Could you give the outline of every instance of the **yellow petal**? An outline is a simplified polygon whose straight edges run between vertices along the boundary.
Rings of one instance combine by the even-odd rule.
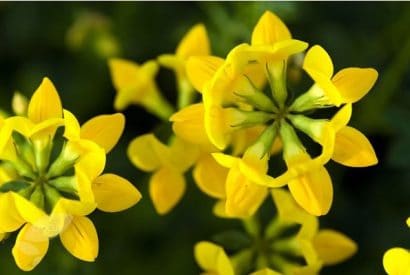
[[[130,182],[123,178],[114,174],[103,174],[96,179],[93,183],[92,187],[97,204],[99,209],[106,212],[117,212],[122,211],[131,207],[137,203],[142,197],[140,193]]]
[[[226,213],[231,216],[242,217],[247,217],[253,215],[258,209],[265,199],[268,193],[268,189],[266,187],[258,185],[252,182],[242,173],[238,167],[234,166],[235,167],[231,168],[228,174],[226,182]]]
[[[165,156],[168,157],[169,153],[169,149],[163,144],[152,134],[146,134],[133,139],[129,145],[127,152],[128,156],[133,164],[140,169],[144,171],[149,172],[156,170],[163,164],[162,158]]]
[[[221,67],[224,61],[223,59],[218,57],[212,56],[196,56],[188,59],[186,65],[186,69],[187,75],[190,81],[194,87],[197,91],[202,92],[206,83],[211,80],[216,71]]]
[[[133,62],[127,60],[114,58],[109,60],[108,63],[112,80],[115,88],[118,93],[121,89],[128,88],[135,85],[138,80],[138,76],[140,67],[137,63]]]
[[[410,226],[410,216],[408,219],[407,217],[406,223],[409,228]]]
[[[17,265],[21,270],[26,271],[30,271],[34,269],[41,261],[46,254],[48,249],[49,243],[48,237],[44,236],[41,231],[37,228],[27,223],[20,231],[17,237],[16,242],[12,250],[12,253]]]
[[[175,134],[179,137],[193,144],[196,144],[200,146],[205,150],[210,152],[212,151],[216,151],[216,148],[210,142],[205,130],[204,119],[204,107],[202,102],[197,104],[190,105],[182,109],[173,115],[169,120],[173,122],[172,127]]]
[[[49,218],[47,217],[46,213],[37,207],[31,202],[23,197],[15,193],[10,194],[13,198],[15,205],[16,208],[23,220],[34,225],[39,224],[40,224]]]
[[[331,59],[328,53],[319,45],[314,45],[316,46],[311,47],[306,54],[303,65],[303,69],[309,73],[317,74],[325,78],[330,79],[333,74],[333,64]]]
[[[332,230],[327,229],[323,230],[320,230],[313,240],[313,244],[315,249],[318,254],[320,259],[324,262],[325,265],[330,265],[337,264],[351,257],[357,250],[357,246],[355,242],[343,234],[339,232]]]
[[[289,189],[297,203],[308,212],[313,215],[318,216],[327,214],[330,209],[332,203],[333,197],[333,189],[331,179],[327,171],[324,167],[319,167],[321,168],[316,169],[311,172],[302,175],[290,181],[288,184]]]
[[[258,22],[253,31],[252,35],[251,44],[254,45],[271,45],[279,41],[291,39],[291,35],[288,29],[285,24],[281,21],[282,20],[270,11],[266,11],[261,17]]]
[[[194,252],[195,258],[199,266],[205,271],[211,274],[224,275],[233,275],[234,273],[232,265],[228,257],[222,247],[221,247],[210,242],[201,241],[195,245]]]
[[[228,170],[217,163],[215,159],[211,155],[207,154],[199,159],[193,171],[193,176],[198,187],[205,193],[212,197],[220,199],[225,198],[225,183],[228,172]]]
[[[405,249],[396,247],[396,248],[389,249],[384,255],[383,260],[383,265],[386,272],[390,275],[406,275],[410,274],[410,253]]]
[[[156,211],[160,214],[165,214],[172,210],[181,199],[185,191],[186,187],[185,179],[183,175],[176,171],[172,169],[164,167],[152,175],[149,186],[149,193],[154,205]]]
[[[218,217],[223,218],[235,218],[230,216],[226,213],[226,207],[225,209],[226,201],[224,200],[218,200],[214,205],[213,210],[213,214]]]
[[[0,232],[12,232],[18,229],[25,222],[18,212],[18,211],[15,205],[14,200],[10,193],[6,193],[4,194],[0,194]]]
[[[117,143],[124,129],[125,123],[125,117],[119,113],[110,115],[100,115],[89,120],[81,127],[81,138],[88,139],[93,141],[105,149],[107,154]]]
[[[206,30],[204,24],[198,24],[193,26],[182,39],[178,46],[176,51],[176,55],[185,58],[196,55],[198,56],[205,55],[209,55],[210,51],[210,46]]]
[[[63,210],[66,214],[77,216],[84,216],[88,215],[93,212],[96,208],[96,206],[97,206],[95,202],[90,202],[74,200],[64,198],[60,198],[55,207],[55,208],[59,207],[60,209],[57,210]],[[53,208],[53,213],[58,211],[55,211]]]
[[[198,146],[189,143],[184,140],[177,137],[174,137],[171,142],[169,149],[170,156],[169,159],[164,158],[165,165],[172,167],[178,171],[182,173],[188,170],[197,160],[199,156],[199,151]]]
[[[98,255],[99,246],[98,237],[96,230],[91,220],[86,217],[74,217],[70,224],[60,235],[60,239],[65,248],[74,256],[83,261],[93,262]]]
[[[229,168],[233,167],[240,159],[236,157],[222,153],[213,153],[212,155],[217,162],[219,164],[224,167]]]
[[[281,220],[288,222],[301,224],[302,228],[298,235],[309,236],[314,236],[317,232],[319,226],[318,219],[314,216],[310,215],[299,206],[289,192],[283,189],[276,188],[271,190],[272,197],[276,207],[278,211],[278,214]]]
[[[67,139],[76,139],[80,138],[80,125],[78,121],[74,115],[70,112],[68,110],[64,110],[63,112],[64,118],[64,124],[65,128],[64,135]]]
[[[61,118],[63,113],[61,101],[59,96],[52,82],[48,78],[44,78],[41,84],[35,92],[31,98],[29,103],[28,110],[28,117],[33,123],[38,123],[51,118]]]
[[[252,273],[249,275],[279,275],[281,274],[277,272],[272,270],[273,269],[268,268],[264,268],[264,269],[259,270]]]
[[[89,202],[93,202],[95,201],[94,194],[92,191],[92,184],[93,180],[95,180],[99,174],[89,175],[87,175],[87,171],[86,173],[87,167],[84,165],[80,166],[76,163],[75,173],[78,195],[81,201]],[[94,169],[94,167],[90,166],[90,169]],[[91,157],[92,159],[92,155],[88,155]],[[88,164],[92,165],[93,163]]]
[[[106,156],[104,151],[105,150],[100,147],[98,147],[93,150],[88,152],[81,155],[80,159],[76,162],[75,166],[76,172],[80,170],[89,178],[87,179],[93,180],[103,172],[105,166],[106,160]]]
[[[352,127],[346,126],[336,133],[334,152],[332,158],[335,161],[343,165],[351,167],[365,167],[377,164],[378,160],[374,150],[371,144],[365,136],[361,132],[356,129]]]
[[[375,83],[377,79],[378,75],[377,71],[371,68],[347,68],[338,72],[332,79],[332,81],[338,90],[343,99],[344,103],[353,103],[358,101],[368,93]]]
[[[350,120],[352,113],[352,105],[350,104],[346,104],[341,108],[339,109],[337,113],[333,116],[331,120],[331,124],[334,129],[336,132],[340,130],[342,128],[347,125]]]

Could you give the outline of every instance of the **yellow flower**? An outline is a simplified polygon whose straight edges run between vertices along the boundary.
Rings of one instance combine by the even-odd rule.
[[[147,172],[154,172],[150,179],[149,188],[149,193],[155,208],[159,214],[165,214],[172,210],[180,200],[185,192],[186,186],[186,182],[183,174],[188,170],[197,159],[199,152],[196,146],[191,145],[178,138],[173,139],[170,146],[165,145],[158,140],[153,134],[145,134],[134,139],[130,144],[128,148],[128,156],[133,164],[140,169]]]
[[[222,162],[218,163],[210,154],[219,151],[210,142],[204,128],[204,107],[202,103],[198,103],[186,107],[173,115],[170,119],[173,123],[173,128],[174,132],[178,137],[198,146],[201,152],[201,157],[195,162],[193,172],[194,179],[200,189],[205,193],[212,197],[220,200],[217,205],[217,215],[236,217],[243,217],[251,215],[256,211],[266,196],[268,189],[264,186],[258,186],[248,180],[241,171],[239,162],[235,162],[235,168],[227,170],[233,166]],[[248,146],[254,142],[263,130],[259,127],[253,127],[233,135],[232,142],[232,151],[233,155],[240,155]],[[262,169],[256,168],[259,172],[266,173],[266,158],[261,162],[257,164],[258,157],[252,156],[252,152],[248,150],[247,156],[245,163],[250,165],[255,164]],[[222,202],[227,208],[223,210],[223,214],[219,213],[219,206]],[[277,141],[272,147],[272,152],[277,151],[278,145]],[[246,204],[241,200],[247,195]],[[255,161],[251,161],[252,157]]]
[[[308,52],[304,61],[304,68],[316,82],[310,90],[292,101],[289,97],[286,85],[286,70],[289,57],[306,49],[307,43],[293,39],[285,24],[272,12],[265,12],[256,25],[253,31],[251,44],[240,44],[229,52],[226,59],[210,56],[190,58],[187,63],[187,74],[194,87],[203,94],[203,120],[206,138],[203,131],[197,131],[188,138],[200,140],[203,145],[208,141],[220,151],[235,149],[235,136],[245,136],[244,132],[251,128],[261,129],[253,142],[242,148],[241,153],[233,152],[234,157],[218,154],[214,154],[219,164],[230,169],[227,186],[235,186],[235,193],[227,192],[227,206],[237,194],[237,200],[252,200],[255,206],[261,203],[257,201],[263,196],[257,196],[253,199],[239,196],[240,187],[258,189],[262,186],[272,188],[280,187],[287,184],[297,203],[314,216],[325,215],[330,209],[333,198],[333,191],[331,179],[324,165],[331,159],[344,165],[354,167],[363,167],[377,164],[377,158],[371,144],[364,135],[357,130],[347,125],[351,115],[351,104],[357,101],[367,93],[373,85],[377,77],[377,72],[373,69],[349,68],[341,71],[331,80],[333,65],[326,52],[318,46],[312,47]],[[272,146],[280,140],[283,150],[283,158],[287,168],[274,176],[267,173],[268,169],[257,169],[247,161],[238,157],[249,148],[261,146],[257,155],[267,163],[272,154]],[[307,116],[304,111],[338,106],[345,104],[333,118],[314,119]],[[310,150],[300,140],[296,129],[306,135],[315,143],[320,145],[321,151],[313,156],[309,154]],[[184,123],[174,120],[174,131],[181,136],[187,136],[190,129],[203,129],[199,126],[183,127]],[[336,91],[342,100],[334,100],[332,92]],[[264,90],[267,85],[271,92]],[[363,82],[357,83],[361,77]],[[330,86],[335,87],[328,92]],[[202,122],[196,118],[197,123]]]
[[[409,275],[410,273],[410,254],[409,250],[403,248],[397,247],[390,249],[386,251],[383,257],[383,265],[385,270],[387,274],[392,275]],[[407,226],[410,227],[410,219],[409,217],[406,221]]]
[[[378,160],[375,152],[371,144],[366,137],[366,136],[356,129],[346,125],[350,119],[352,111],[352,104],[345,104],[331,120],[331,124],[336,132],[335,139],[334,151],[332,155],[332,160],[346,166],[353,167],[365,167],[377,164]]]
[[[154,61],[148,61],[141,65],[127,60],[114,58],[109,60],[109,66],[113,83],[117,93],[115,98],[114,105],[115,109],[122,111],[131,104],[142,105],[146,110],[163,119],[167,119],[173,113],[173,108],[162,96],[155,82],[155,77],[158,71],[158,64]]]
[[[410,273],[410,252],[407,250],[403,248],[395,247],[397,248],[392,248],[387,251],[384,255],[383,260],[383,265],[386,272],[390,275],[409,275]]]
[[[192,56],[206,56],[210,54],[210,45],[205,27],[203,24],[197,24],[190,29],[182,39],[177,48],[175,54],[163,54],[158,57],[158,63],[175,71],[179,95],[178,100],[178,108],[180,109],[188,105],[192,100],[194,91],[192,86],[187,77],[185,68],[187,59]]]
[[[207,242],[200,242],[195,247],[195,258],[201,268],[206,272],[213,274],[248,274],[249,270],[258,269],[252,275],[264,275],[284,274],[288,275],[305,274],[318,274],[323,266],[334,265],[344,261],[356,253],[357,249],[356,243],[340,232],[330,229],[319,229],[319,223],[317,218],[309,214],[301,208],[286,190],[276,189],[271,192],[273,200],[277,210],[277,215],[263,230],[254,218],[243,220],[250,239],[249,246],[236,250],[228,257],[223,248],[215,244]]]
[[[320,99],[320,104],[329,105],[327,104],[338,106],[345,103],[354,103],[358,101],[367,94],[374,84],[378,76],[377,71],[372,68],[355,68],[357,67],[346,68],[341,70],[333,76],[333,64],[331,59],[327,52],[319,45],[316,45],[309,49],[304,59],[303,68],[315,82],[315,84],[307,94],[317,100]],[[303,110],[301,107],[297,110]]]
[[[322,265],[331,265],[339,263],[352,256],[357,250],[357,245],[351,239],[339,232],[328,229],[319,229],[318,219],[310,215],[297,205],[288,192],[282,190],[276,189],[272,191],[273,200],[278,210],[279,223],[288,224],[300,224],[301,226],[294,239],[287,240],[291,246],[286,246],[292,250],[296,248],[306,261],[306,266],[300,266],[292,264],[285,266],[285,274],[291,271],[289,274],[298,274],[304,270],[315,270],[317,274]],[[280,228],[280,225],[275,225]],[[271,227],[272,232],[274,232]]]
[[[1,162],[0,203],[0,234],[16,231],[20,229],[12,251],[17,265],[23,270],[28,271],[36,267],[47,252],[50,238],[58,235],[66,249],[77,258],[86,261],[94,261],[98,254],[98,237],[93,223],[86,216],[97,208],[107,212],[121,211],[130,207],[139,201],[141,195],[133,185],[122,177],[112,174],[102,174],[105,166],[106,155],[116,144],[122,133],[124,125],[124,117],[120,114],[98,116],[80,126],[73,114],[63,109],[58,93],[50,80],[45,78],[33,95],[28,105],[27,117],[15,116],[4,119],[0,126],[0,158]],[[64,127],[64,133],[58,130]]]

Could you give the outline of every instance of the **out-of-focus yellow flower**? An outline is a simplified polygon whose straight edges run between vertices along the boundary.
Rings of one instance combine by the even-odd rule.
[[[187,59],[192,56],[208,56],[210,53],[210,45],[205,26],[202,24],[197,24],[188,31],[182,39],[177,47],[175,54],[163,54],[158,57],[158,62],[164,66],[174,70],[176,75],[178,92],[179,92],[178,101],[178,109],[181,109],[191,103],[194,92],[192,85],[187,77],[185,68]]]
[[[288,274],[298,274],[305,270],[316,270],[313,274],[317,273],[323,265],[331,265],[339,263],[352,256],[357,250],[357,246],[350,238],[339,232],[328,229],[319,229],[318,219],[310,215],[297,205],[296,202],[288,192],[278,189],[272,190],[273,199],[278,210],[279,219],[278,223],[283,225],[298,224],[301,226],[295,237],[287,240],[287,245],[282,244],[278,247],[282,246],[297,254],[301,255],[306,260],[306,266],[301,266],[297,264],[284,265],[283,273]],[[278,233],[273,226],[269,234]],[[282,227],[277,224],[276,228]]]
[[[26,97],[20,93],[19,92],[15,92],[12,99],[12,108],[13,112],[17,115],[25,116],[27,111],[28,105],[28,101]]]
[[[410,273],[410,252],[407,250],[403,248],[395,247],[397,248],[392,248],[387,251],[384,255],[383,260],[383,265],[385,270],[387,274],[392,275],[409,275]]]
[[[106,154],[114,147],[121,135],[124,127],[124,118],[121,114],[103,115],[93,118],[80,127],[74,115],[63,109],[58,93],[50,80],[45,78],[33,95],[28,105],[27,117],[21,116],[11,116],[0,122],[0,157],[1,161],[0,204],[0,234],[16,231],[20,229],[12,253],[19,268],[26,271],[32,270],[47,253],[50,238],[59,235],[64,246],[74,256],[85,261],[94,261],[98,254],[98,237],[93,223],[85,216],[97,209],[108,212],[121,211],[130,207],[139,201],[141,195],[133,185],[122,177],[112,174],[102,174],[105,166]],[[60,133],[59,128],[64,128],[64,132]]]
[[[154,61],[148,61],[141,65],[131,61],[122,59],[115,58],[109,60],[109,66],[113,83],[117,93],[115,98],[114,105],[115,109],[122,111],[131,104],[141,105],[148,111],[161,118],[166,120],[173,112],[173,108],[162,96],[155,82],[155,77],[158,71],[158,64]]]
[[[195,257],[199,265],[207,272],[214,272],[219,275],[223,268],[233,268],[234,274],[249,274],[249,270],[259,269],[252,274],[262,275],[277,274],[287,274],[291,275],[302,274],[318,274],[323,266],[334,265],[344,261],[356,253],[357,249],[356,243],[340,232],[329,229],[319,229],[319,223],[317,217],[310,215],[298,205],[289,192],[281,189],[274,189],[271,194],[277,210],[277,216],[262,230],[259,225],[254,225],[252,221],[245,220],[246,227],[250,237],[251,243],[246,247],[236,252],[228,258],[222,247],[208,242],[201,242],[195,246]]]
[[[330,80],[333,73],[333,64],[325,51],[318,46],[313,47],[305,57],[304,68],[316,82],[311,89],[294,100],[289,97],[286,85],[286,70],[289,57],[306,49],[307,43],[293,39],[285,24],[272,12],[265,12],[253,30],[251,44],[240,44],[229,52],[226,59],[210,56],[190,58],[187,63],[187,75],[195,88],[202,93],[204,110],[203,118],[205,132],[199,131],[189,135],[191,139],[200,140],[203,145],[209,141],[213,146],[234,156],[214,154],[220,164],[230,169],[228,176],[230,189],[236,192],[227,192],[227,206],[237,194],[238,201],[245,200],[249,203],[250,198],[246,196],[241,197],[239,191],[244,182],[258,190],[279,187],[287,184],[297,203],[310,213],[317,216],[327,214],[332,204],[333,192],[331,179],[324,165],[331,159],[344,165],[354,167],[363,167],[377,164],[377,158],[371,145],[367,138],[357,130],[347,125],[351,115],[351,104],[357,101],[367,93],[373,85],[377,77],[377,72],[373,69],[350,68],[343,70]],[[274,176],[267,174],[269,168],[257,169],[246,160],[238,158],[250,147],[263,146],[259,150],[259,158],[267,163],[272,155],[272,146],[279,143],[283,149],[283,157],[287,169]],[[260,130],[253,143],[249,143],[240,154],[232,154],[235,136],[245,136],[243,132],[250,128],[256,128]],[[339,107],[345,104],[337,113],[333,119],[315,119],[307,117],[304,111],[328,107]],[[296,129],[306,135],[315,143],[320,145],[321,151],[314,156],[309,155],[310,149],[305,147],[300,140]],[[182,123],[174,122],[174,130],[180,135],[186,135],[192,129],[199,129],[199,126],[182,127]],[[334,100],[327,91],[330,82],[338,87],[338,93],[343,100]],[[356,83],[361,77],[365,79],[360,85]],[[269,91],[264,91],[267,82]],[[261,203],[254,199],[254,205]],[[325,82],[323,75],[328,76]]]
[[[392,248],[385,252],[383,259],[383,263],[384,269],[388,275],[410,275],[410,251],[406,249],[398,247],[394,247],[396,248]],[[407,226],[410,227],[410,217],[406,221]]]
[[[186,184],[184,174],[192,165],[197,160],[199,152],[196,146],[191,145],[178,138],[174,138],[169,146],[162,143],[152,134],[147,134],[135,138],[130,144],[128,148],[128,155],[133,164],[140,169],[147,172],[154,172],[150,179],[149,193],[156,210],[160,214],[167,214],[179,202],[185,192]]]

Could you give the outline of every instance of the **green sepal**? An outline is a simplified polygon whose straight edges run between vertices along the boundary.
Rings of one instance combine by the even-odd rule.
[[[212,240],[225,248],[229,250],[237,251],[248,247],[252,244],[251,239],[243,232],[236,230],[228,230],[217,234],[212,237]]]
[[[231,256],[230,259],[235,271],[235,274],[250,274],[254,269],[253,267],[254,253],[252,249],[244,249]]]
[[[67,171],[73,167],[79,156],[77,155],[70,154],[66,154],[66,145],[64,145],[59,155],[56,159],[51,165],[47,173],[47,177],[51,179],[62,175]]]
[[[245,76],[248,80],[252,91],[254,92],[249,93],[248,91],[247,93],[235,92],[236,93],[234,94],[243,99],[249,104],[258,109],[262,111],[269,112],[278,112],[278,109],[276,105],[272,102],[271,98],[257,88],[249,78],[249,77]]]
[[[12,136],[15,146],[18,157],[21,158],[32,167],[36,166],[35,165],[35,158],[34,149],[32,144],[29,139],[20,133],[16,131],[13,131]]]
[[[43,187],[45,197],[46,201],[46,209],[48,213],[50,213],[58,201],[61,197],[61,194],[53,187],[49,185],[45,184]]]
[[[30,197],[30,201],[35,204],[38,208],[43,209],[44,209],[45,204],[45,200],[42,185],[41,187],[40,185],[36,187]]]
[[[290,120],[295,127],[305,133],[311,138],[318,143],[321,139],[322,135],[325,125],[329,123],[329,121],[325,119],[314,119],[307,117],[303,115],[288,115],[289,120]]]
[[[47,183],[49,184],[56,188],[57,190],[68,193],[73,194],[77,194],[77,183],[76,178],[75,176],[71,176],[69,177],[59,177],[51,180]]]
[[[258,155],[261,160],[265,155],[270,153],[271,149],[276,138],[278,133],[278,128],[277,123],[273,123],[273,124],[266,128],[254,143],[247,150],[247,152],[253,152],[253,153]]]
[[[306,150],[300,140],[292,126],[287,123],[286,121],[282,120],[280,124],[280,128],[279,131],[283,146],[283,154],[286,160],[286,157],[290,157],[302,153],[306,152]]]
[[[266,69],[269,82],[273,98],[279,105],[279,107],[283,107],[287,99],[288,94],[287,94],[286,71],[287,65],[285,60],[282,61],[268,64],[267,63]]]
[[[4,192],[3,193],[11,191],[15,192],[19,192],[31,186],[32,185],[28,182],[20,180],[15,180],[4,183],[0,187],[0,192]]]
[[[262,125],[274,119],[274,114],[261,111],[244,111],[239,109],[233,108],[232,107],[232,111],[236,112],[234,116],[238,118],[235,124],[230,127],[234,127],[245,128],[260,125]]]

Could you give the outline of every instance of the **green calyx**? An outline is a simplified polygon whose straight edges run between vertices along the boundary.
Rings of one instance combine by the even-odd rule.
[[[231,126],[238,128],[245,128],[260,125],[265,125],[270,132],[262,132],[260,138],[256,141],[264,144],[263,154],[269,152],[275,138],[279,135],[285,151],[287,151],[291,154],[297,152],[306,151],[295,130],[295,128],[309,136],[315,142],[320,143],[329,120],[325,119],[314,119],[307,117],[305,112],[310,112],[315,109],[331,107],[327,102],[322,90],[319,86],[315,85],[305,93],[294,100],[288,95],[286,78],[287,66],[286,61],[279,61],[266,64],[265,71],[268,83],[268,90],[264,91],[252,82],[251,78],[245,75],[243,79],[245,84],[234,93],[238,99],[236,107],[228,106],[239,114],[237,117],[242,117],[242,122]]]
[[[259,222],[253,217],[243,221],[244,226],[250,238],[250,246],[238,251],[232,256],[232,260],[235,264],[238,270],[238,274],[246,274],[252,270],[258,269],[269,268],[286,274],[286,271],[295,266],[302,266],[306,264],[305,260],[299,246],[297,235],[300,230],[300,225],[283,222],[279,218],[275,218],[263,228]]]
[[[34,203],[38,208],[43,209],[46,213],[50,213],[60,198],[78,199],[78,192],[77,183],[74,171],[74,166],[78,158],[77,154],[68,151],[66,141],[59,130],[53,137],[38,139],[28,138],[15,130],[12,134],[12,140],[16,154],[16,159],[12,161],[8,160],[1,163],[2,167],[10,170],[13,174],[18,176],[13,180],[5,183],[0,186],[0,192],[4,193],[12,191],[24,197]]]

